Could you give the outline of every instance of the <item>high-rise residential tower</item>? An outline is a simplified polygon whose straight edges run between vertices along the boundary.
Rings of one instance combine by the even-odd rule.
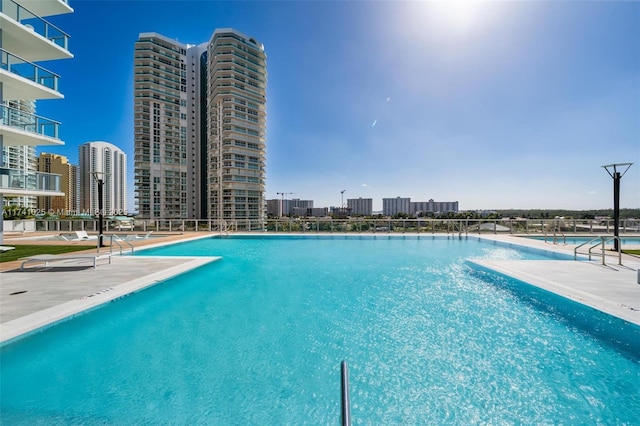
[[[61,195],[59,176],[39,173],[36,169],[35,145],[64,145],[58,136],[59,123],[51,119],[36,115],[36,100],[64,98],[58,87],[59,76],[44,67],[41,62],[74,57],[68,49],[69,36],[46,19],[51,16],[74,12],[66,0],[2,0],[0,8],[0,53],[2,58],[0,69],[0,206],[5,204],[5,196],[15,200],[24,200],[24,207],[35,207],[35,197],[42,195]],[[2,242],[2,223],[0,219],[0,242]]]
[[[61,178],[61,190],[66,195],[62,196],[42,196],[38,197],[38,209],[42,212],[50,212],[57,215],[70,215],[77,214],[78,208],[78,167],[69,163],[67,157],[61,155],[46,153],[41,153],[37,160],[38,170],[40,172],[59,174]]]
[[[127,213],[126,194],[126,154],[120,149],[111,143],[99,141],[85,143],[79,147],[79,172],[80,206],[81,213],[98,214],[99,210],[98,190],[99,180],[103,182],[103,214],[110,215],[121,215]]]
[[[207,218],[224,221],[233,220],[241,226],[259,226],[265,215],[264,199],[266,150],[266,57],[263,46],[254,39],[232,29],[217,29],[209,42],[198,45],[187,45],[155,33],[141,33],[135,45],[134,128],[136,201],[140,217],[153,219],[190,218]]]
[[[373,204],[373,198],[360,198],[354,199],[347,199],[347,206],[350,210],[351,214],[354,215],[370,216],[373,212],[372,208]]]

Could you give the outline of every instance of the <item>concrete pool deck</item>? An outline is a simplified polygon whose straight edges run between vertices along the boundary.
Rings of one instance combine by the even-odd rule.
[[[134,257],[113,255],[112,264],[101,264],[96,268],[68,260],[65,264],[51,267],[31,267],[20,272],[20,261],[0,263],[0,342],[7,341],[83,311],[123,296],[218,259],[220,257]],[[601,260],[575,262],[571,261],[475,261],[479,265],[523,281],[592,307],[640,326],[640,286],[637,282],[640,258],[624,255],[622,267],[611,257],[603,267]],[[573,255],[573,246],[563,246],[550,244],[543,241],[509,235],[482,235],[483,239],[492,240]],[[217,234],[193,232],[133,242],[136,248],[155,246],[192,239],[209,237]],[[66,242],[32,240],[32,244],[61,244]],[[4,245],[25,243],[5,238]],[[96,249],[88,246],[88,250],[95,253]],[[428,238],[432,234],[419,234]],[[301,235],[326,235],[306,233]],[[327,234],[337,236],[350,234]],[[389,234],[378,234],[380,238]],[[474,234],[468,238],[478,238]]]
[[[622,254],[622,265],[618,265],[618,258],[614,256],[607,256],[606,265],[602,265],[602,259],[598,257],[591,261],[534,260],[475,261],[471,262],[499,273],[525,282],[640,326],[640,257]],[[483,236],[483,238],[561,253],[573,256],[576,244],[563,245],[547,243],[543,241],[524,237],[499,235],[501,236]]]

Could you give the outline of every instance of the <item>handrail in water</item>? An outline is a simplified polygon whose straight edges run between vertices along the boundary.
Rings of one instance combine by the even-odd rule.
[[[341,401],[342,411],[341,409],[342,417],[342,426],[351,426],[350,413],[349,390],[348,365],[344,359],[341,363]]]

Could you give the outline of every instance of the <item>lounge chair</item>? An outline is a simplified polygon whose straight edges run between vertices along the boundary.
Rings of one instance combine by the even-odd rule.
[[[123,238],[120,239],[123,239],[125,241],[132,241],[145,240],[149,238],[153,231],[149,231],[144,235],[141,236],[136,234],[134,235],[127,235]]]
[[[83,253],[79,254],[61,254],[63,255],[45,254],[37,255],[21,258],[22,262],[20,270],[23,270],[27,264],[38,263],[44,263],[44,267],[50,266],[49,263],[67,260],[92,260],[94,270],[97,266],[97,261],[100,259],[108,259],[110,265],[111,263],[111,257],[110,253],[99,254]]]
[[[89,236],[86,231],[75,231],[76,237],[70,241],[80,241],[93,240],[99,238],[96,236]]]
[[[15,248],[16,247],[8,246],[0,246],[0,253],[3,253],[7,251],[14,250]]]

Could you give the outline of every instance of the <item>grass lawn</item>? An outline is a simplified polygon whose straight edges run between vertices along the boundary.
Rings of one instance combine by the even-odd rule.
[[[57,254],[66,253],[91,249],[90,246],[71,245],[67,246],[63,245],[13,245],[15,249],[0,253],[0,263],[17,260],[21,258],[42,254]]]
[[[640,249],[635,249],[631,250],[625,249],[624,248],[623,253],[640,256]]]

